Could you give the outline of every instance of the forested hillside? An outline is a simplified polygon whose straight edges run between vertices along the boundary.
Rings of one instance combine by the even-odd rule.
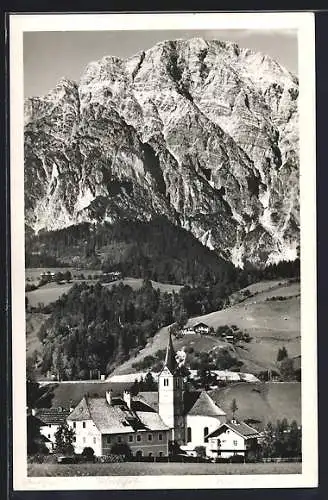
[[[27,236],[26,247],[26,267],[43,267],[46,261],[48,266],[60,263],[67,265],[80,265],[84,267],[97,268],[107,271],[115,270],[120,271],[126,276],[146,278],[156,281],[195,285],[220,281],[229,281],[233,280],[235,269],[233,265],[217,256],[217,254],[204,246],[191,234],[167,221],[164,217],[158,217],[148,222],[137,222],[125,221],[113,224],[106,223],[95,226],[87,223],[69,227],[61,230],[49,232],[41,232],[35,236]]]
[[[219,281],[211,285],[194,287],[185,286],[177,292],[169,293],[154,289],[151,282],[145,278],[142,287],[135,289],[122,283],[110,287],[103,286],[99,283],[90,285],[84,282],[74,285],[67,294],[63,294],[59,299],[38,312],[46,312],[50,315],[39,331],[39,338],[42,343],[41,362],[41,371],[45,374],[49,371],[60,379],[82,379],[89,378],[93,371],[108,373],[122,362],[132,357],[144,347],[149,339],[162,327],[174,323],[183,326],[190,317],[209,313],[220,310],[228,305],[230,294],[245,285],[247,281],[254,279],[259,272],[245,272],[236,273],[233,281],[225,274],[226,281]],[[293,263],[282,263],[262,272],[287,277],[297,274],[297,266]]]

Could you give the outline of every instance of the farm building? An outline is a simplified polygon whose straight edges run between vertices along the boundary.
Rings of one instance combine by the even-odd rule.
[[[199,323],[193,326],[193,328],[196,333],[203,334],[209,334],[210,332],[210,327],[204,323],[202,322]]]
[[[69,410],[61,408],[41,408],[43,409],[33,410],[32,414],[40,421],[40,434],[46,438],[45,444],[49,451],[53,451],[55,443],[55,435],[58,429],[62,424],[66,423],[66,420],[70,412]]]
[[[181,335],[188,335],[193,334],[193,335],[197,333],[194,329],[193,327],[186,327],[184,328],[180,331]]]
[[[256,450],[259,436],[258,431],[247,424],[236,420],[232,420],[229,422],[225,422],[214,431],[207,435],[208,444],[207,447],[207,455],[213,457],[229,458],[234,455],[241,455],[245,457],[249,452]]]
[[[84,397],[70,415],[67,420],[69,426],[75,430],[76,437],[75,446],[75,452],[81,453],[85,447],[91,447],[97,456],[110,454],[113,444],[128,444],[134,456],[168,456],[169,428],[155,411],[149,411],[148,407],[132,400],[131,395],[125,392],[122,398],[113,398],[109,390],[104,398],[96,397],[90,398]]]

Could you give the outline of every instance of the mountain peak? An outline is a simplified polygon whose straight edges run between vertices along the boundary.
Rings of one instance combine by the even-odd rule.
[[[224,258],[242,267],[247,261],[257,264],[277,261],[295,254],[299,229],[298,154],[298,81],[268,56],[244,49],[232,42],[194,38],[187,40],[166,40],[125,60],[110,55],[89,64],[78,83],[63,78],[44,98],[35,98],[26,102],[25,157],[25,172],[28,188],[26,196],[26,223],[33,228],[55,229],[85,221],[99,222],[125,219],[147,221],[160,214],[189,231],[200,241]]]

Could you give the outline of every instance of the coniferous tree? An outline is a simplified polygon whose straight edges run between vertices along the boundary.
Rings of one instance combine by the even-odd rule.
[[[74,453],[74,446],[73,444],[75,436],[75,431],[71,428],[66,423],[61,425],[58,429],[55,434],[55,450],[57,453],[61,453],[65,455],[69,455]]]
[[[235,419],[235,415],[238,409],[237,403],[235,398],[234,398],[231,403],[230,409],[232,414],[232,419]]]

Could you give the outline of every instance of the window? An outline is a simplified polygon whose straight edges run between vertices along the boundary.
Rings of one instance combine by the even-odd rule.
[[[169,384],[169,380],[165,378],[164,381],[164,386],[168,386]]]
[[[208,442],[208,438],[206,436],[208,435],[209,431],[208,427],[204,427],[204,442],[206,443]]]
[[[159,457],[162,457],[163,456],[163,452],[159,452]]]
[[[49,428],[51,428],[51,424],[49,424]]]
[[[161,442],[163,440],[163,436],[162,433],[159,433],[158,438]]]
[[[111,436],[108,435],[107,438],[107,442],[108,444],[111,443]]]
[[[152,434],[148,434],[148,441],[152,441],[153,438]]]
[[[141,435],[137,435],[137,441],[139,441],[140,443],[141,439]]]
[[[75,430],[76,426],[76,422],[73,422],[73,427]]]
[[[238,441],[236,440],[234,440],[233,443],[234,446],[237,446],[238,445]]]
[[[140,458],[141,456],[142,458],[142,450],[138,450],[136,453],[136,457]]]
[[[121,436],[118,436],[118,443],[121,443],[122,441],[122,440]]]
[[[76,442],[76,437],[74,435],[73,440],[73,442]]]
[[[133,436],[131,435],[130,434],[128,439],[130,443],[131,442],[133,441]]]
[[[86,422],[83,422],[82,425],[84,429],[86,426]]]
[[[50,438],[50,434],[48,434],[48,438]]]
[[[93,438],[93,443],[96,444],[96,437]]]
[[[191,442],[192,440],[192,432],[191,427],[188,427],[187,430],[187,442]]]
[[[151,452],[147,455],[150,457],[152,457],[152,453]]]

